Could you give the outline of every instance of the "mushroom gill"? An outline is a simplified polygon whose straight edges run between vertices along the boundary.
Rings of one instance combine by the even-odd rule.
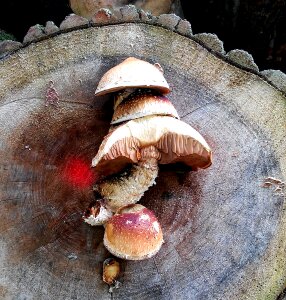
[[[129,173],[123,175],[105,179],[97,183],[94,188],[99,192],[106,201],[107,206],[114,211],[124,205],[130,204],[138,202],[146,190],[153,185],[158,174],[158,164],[166,164],[180,162],[185,164],[191,167],[195,170],[199,168],[205,168],[211,165],[211,152],[210,148],[202,136],[193,128],[189,125],[172,117],[166,116],[148,116],[129,121],[124,124],[119,126],[106,136],[103,141],[96,156],[92,159],[92,165],[99,174],[110,175],[120,171],[120,162],[130,161],[133,165]],[[122,163],[122,171],[127,165]]]

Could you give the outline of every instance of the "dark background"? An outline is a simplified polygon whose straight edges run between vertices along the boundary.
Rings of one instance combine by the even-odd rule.
[[[225,50],[228,51],[236,48],[245,50],[251,53],[260,70],[269,69],[278,69],[286,73],[286,0],[201,0],[197,1],[181,0],[185,18],[191,22],[194,33],[206,32],[217,34],[220,39],[224,42]],[[68,0],[28,0],[24,1],[6,0],[0,7],[0,28],[14,35],[21,42],[29,27],[38,23],[44,25],[49,20],[53,21],[57,26],[63,21],[64,17],[72,12],[69,6]]]

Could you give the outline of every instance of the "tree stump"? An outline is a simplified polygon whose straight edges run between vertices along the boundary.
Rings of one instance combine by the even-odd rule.
[[[147,24],[127,23],[78,29],[51,36],[16,51],[0,61],[1,177],[0,222],[1,246],[0,298],[7,299],[221,299],[276,299],[283,289],[286,275],[286,239],[284,182],[286,175],[286,98],[281,92],[256,74],[233,65],[191,39],[158,26]],[[103,245],[103,228],[94,228],[82,222],[82,213],[93,199],[91,183],[94,178],[89,165],[109,127],[112,114],[112,100],[107,96],[95,98],[94,91],[101,76],[110,68],[130,56],[134,56],[162,66],[172,90],[169,96],[182,120],[190,124],[202,134],[213,149],[213,165],[208,169],[195,172],[181,169],[175,166],[161,167],[157,183],[145,193],[141,203],[154,211],[162,225],[165,237],[165,244],[155,257],[144,261],[119,261],[122,267],[121,286],[111,294],[102,279],[102,263],[110,255]]]

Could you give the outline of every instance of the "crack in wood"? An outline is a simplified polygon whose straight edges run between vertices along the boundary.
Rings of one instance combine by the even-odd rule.
[[[207,103],[202,106],[199,107],[190,112],[187,113],[182,116],[179,117],[183,120],[186,117],[206,107],[210,105],[217,104],[215,103],[219,103],[222,101],[218,99],[219,100],[217,100],[210,102]]]

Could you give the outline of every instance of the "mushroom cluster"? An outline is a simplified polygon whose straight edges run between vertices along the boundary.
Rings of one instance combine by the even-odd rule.
[[[91,225],[105,225],[104,245],[115,256],[126,259],[135,260],[144,259],[152,256],[158,252],[163,242],[163,235],[160,225],[152,211],[137,203],[150,186],[155,185],[155,180],[158,175],[159,164],[182,163],[188,166],[193,170],[200,168],[208,168],[211,164],[211,150],[204,138],[191,126],[180,120],[178,113],[171,102],[166,96],[170,91],[169,85],[164,77],[162,67],[158,64],[153,64],[130,56],[122,62],[105,73],[101,79],[95,92],[96,96],[110,94],[114,95],[114,111],[109,132],[105,137],[92,161],[92,165],[101,179],[94,185],[94,189],[100,196],[101,200],[91,209],[89,214],[85,216],[85,221]]]

